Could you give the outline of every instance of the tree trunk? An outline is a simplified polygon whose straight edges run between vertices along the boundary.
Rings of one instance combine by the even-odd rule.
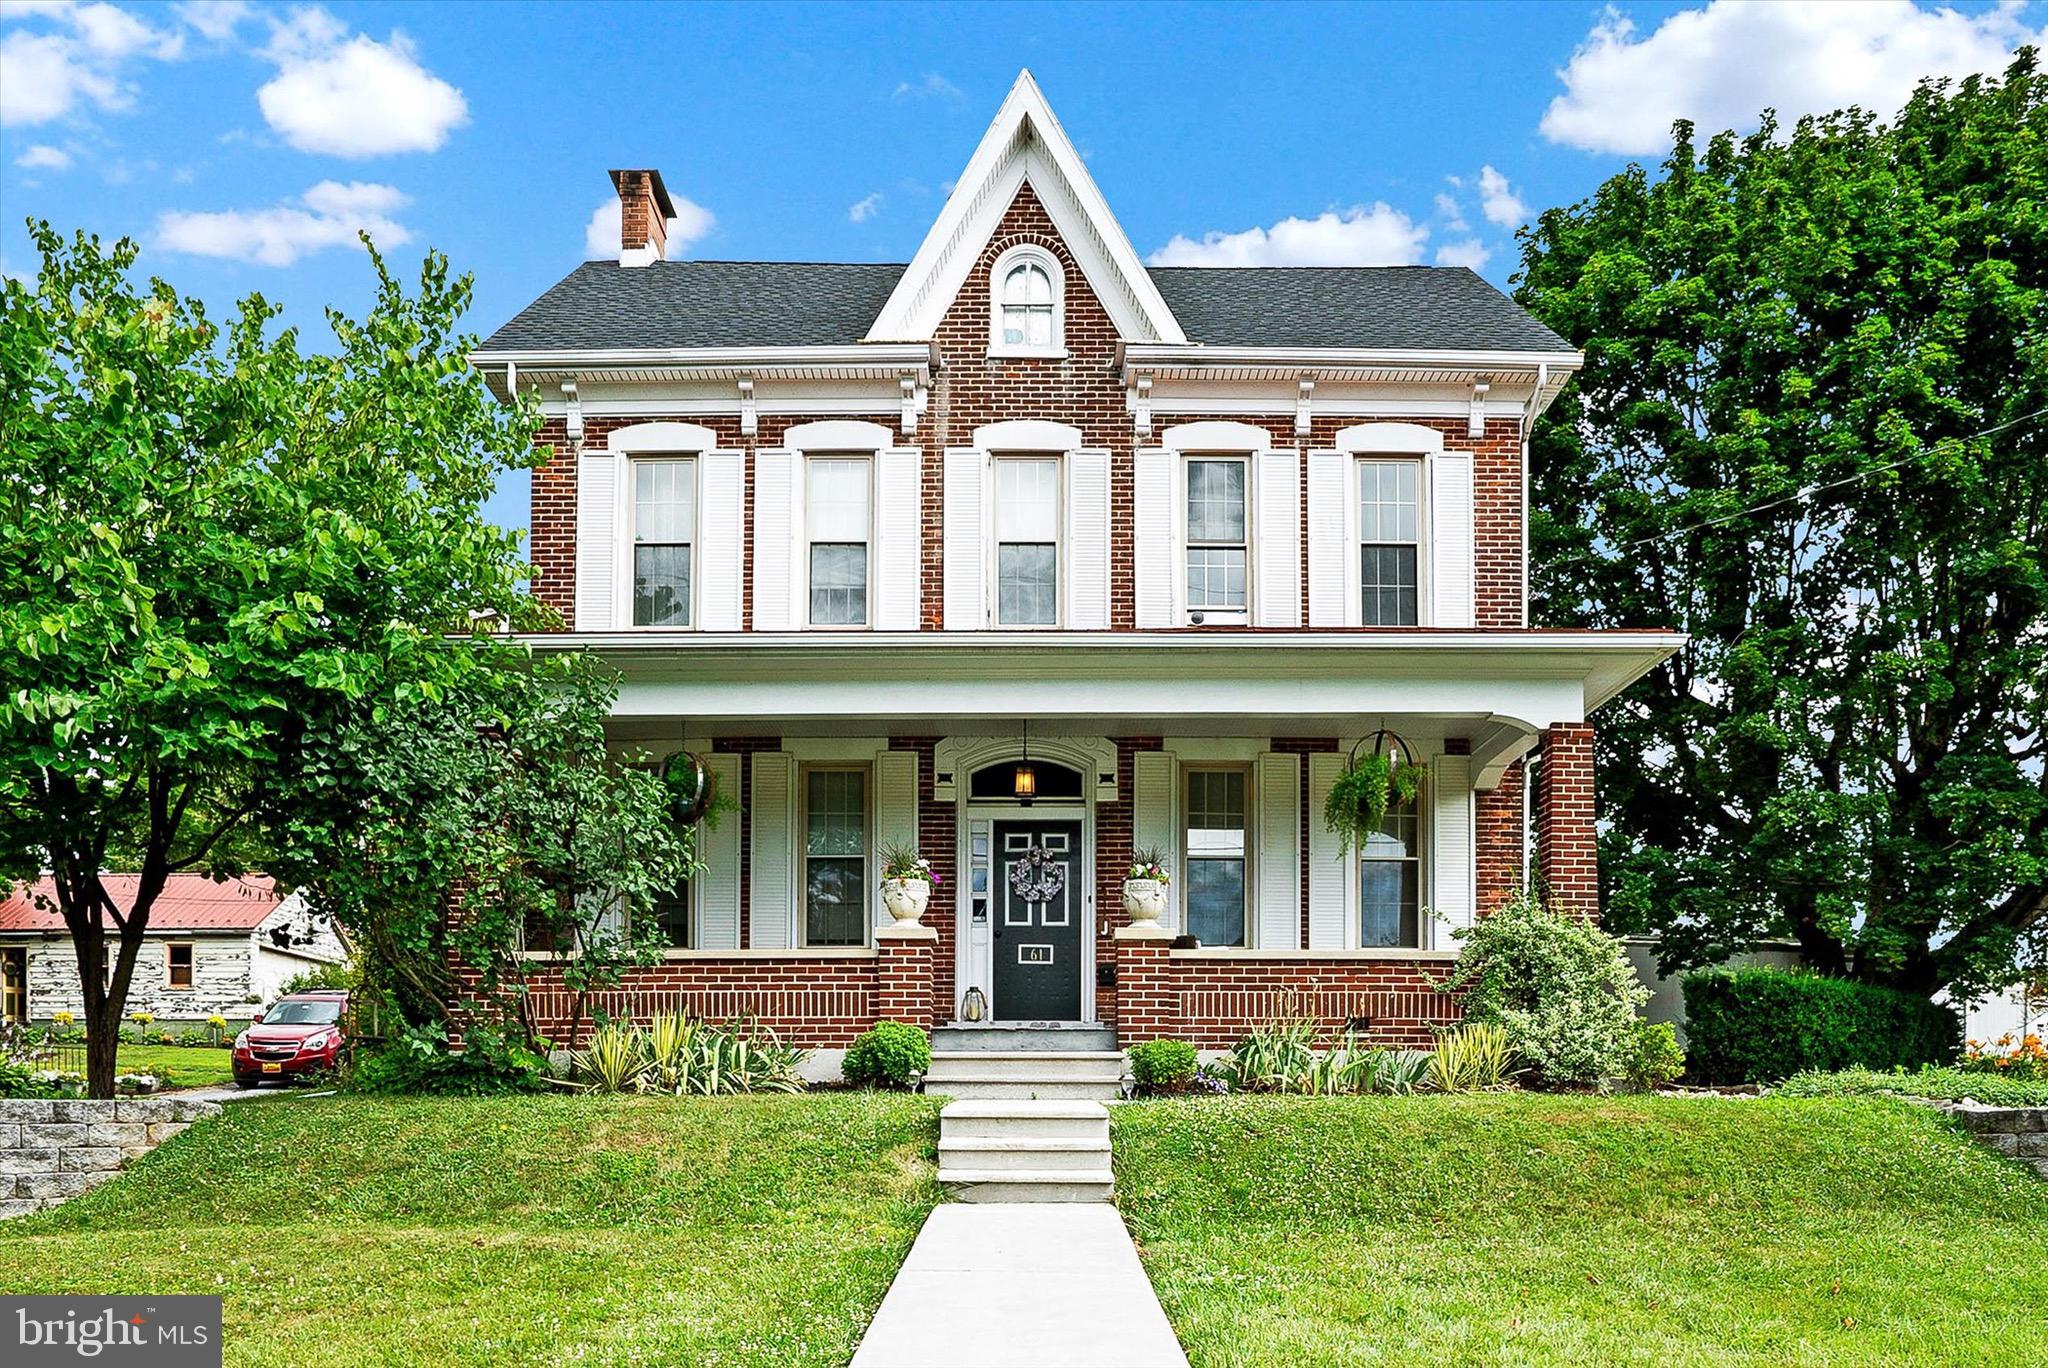
[[[115,1094],[121,1003],[108,996],[103,998],[96,1011],[89,1011],[87,1018],[87,1051],[86,1096],[93,1098],[112,1098]]]

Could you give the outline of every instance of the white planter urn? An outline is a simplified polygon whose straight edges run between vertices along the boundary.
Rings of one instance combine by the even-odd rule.
[[[1133,926],[1156,926],[1169,908],[1167,886],[1164,881],[1155,879],[1129,878],[1123,882],[1123,907]]]
[[[932,890],[932,883],[926,879],[891,878],[882,880],[881,888],[884,905],[898,924],[916,924],[927,908]]]

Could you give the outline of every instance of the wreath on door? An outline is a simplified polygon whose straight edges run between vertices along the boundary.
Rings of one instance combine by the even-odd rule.
[[[1034,904],[1049,902],[1059,897],[1064,890],[1067,871],[1064,863],[1053,858],[1043,846],[1035,845],[1026,850],[1010,867],[1008,877],[1012,893],[1024,902]]]

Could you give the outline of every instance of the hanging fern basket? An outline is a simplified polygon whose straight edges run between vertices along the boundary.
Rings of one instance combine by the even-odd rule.
[[[716,797],[715,776],[699,754],[680,750],[663,761],[659,773],[668,793],[669,815],[678,827],[687,827],[701,820],[709,811]]]
[[[1367,839],[1380,830],[1391,808],[1415,800],[1426,771],[1412,760],[1413,750],[1405,740],[1384,727],[1355,744],[1344,771],[1333,784],[1325,802],[1324,817],[1327,828],[1339,838],[1341,850],[1362,847]]]

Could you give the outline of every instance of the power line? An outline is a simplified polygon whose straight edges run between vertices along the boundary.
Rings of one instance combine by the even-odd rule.
[[[1872,476],[1898,469],[1910,463],[1915,457],[1908,457],[1891,463],[1861,471],[1848,477],[1803,488],[1787,495],[1710,519],[1614,545],[1611,552],[1618,554],[1637,547],[1704,530],[1741,518],[1807,499],[1819,493],[1857,483]],[[1957,440],[1970,441],[1984,438],[2048,415],[2048,406],[1967,435]],[[1590,552],[1584,552],[1548,562],[1552,566],[1605,559]]]

